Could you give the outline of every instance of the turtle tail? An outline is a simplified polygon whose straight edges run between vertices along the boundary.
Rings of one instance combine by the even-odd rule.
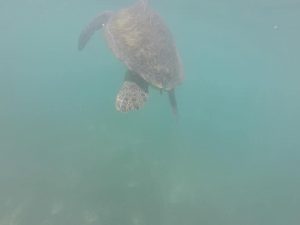
[[[177,103],[174,89],[170,90],[169,89],[168,94],[169,100],[171,105],[173,114],[177,117],[178,115]]]
[[[96,31],[101,29],[108,20],[110,17],[112,13],[111,11],[106,11],[101,13],[91,20],[89,24],[83,29],[80,35],[78,42],[78,49],[81,50],[83,49],[91,37]]]

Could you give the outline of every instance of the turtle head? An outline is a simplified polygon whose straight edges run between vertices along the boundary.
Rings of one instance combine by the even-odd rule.
[[[78,49],[81,50],[83,49],[91,37],[96,31],[101,29],[108,21],[112,14],[112,12],[110,11],[105,11],[99,14],[91,20],[88,24],[82,31],[79,38],[78,45]]]

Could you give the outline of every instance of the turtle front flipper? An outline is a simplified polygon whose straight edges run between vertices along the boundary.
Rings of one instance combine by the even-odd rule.
[[[112,14],[112,12],[110,11],[106,11],[102,13],[101,13],[94,18],[90,22],[82,31],[79,38],[78,45],[78,49],[81,50],[83,49],[91,37],[95,32],[96,31],[101,29],[107,22]]]
[[[127,112],[137,110],[143,107],[144,103],[147,101],[148,95],[148,85],[140,76],[133,72],[128,71],[125,77],[125,79],[117,95],[116,100],[115,106],[117,111],[123,112]]]

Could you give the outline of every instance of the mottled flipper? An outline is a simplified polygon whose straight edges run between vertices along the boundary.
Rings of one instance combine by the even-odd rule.
[[[117,95],[115,104],[117,111],[123,112],[127,112],[135,110],[142,108],[148,97],[148,85],[139,75],[132,72],[128,71],[126,75],[125,79]]]

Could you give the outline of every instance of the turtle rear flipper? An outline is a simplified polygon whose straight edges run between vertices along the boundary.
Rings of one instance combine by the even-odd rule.
[[[133,73],[129,72],[126,76],[124,81],[117,95],[115,104],[117,111],[123,112],[127,112],[135,110],[137,110],[143,107],[143,106],[147,100],[148,96],[148,86],[144,80],[137,75]]]
[[[176,116],[178,116],[177,103],[175,95],[175,93],[174,89],[170,90],[168,92],[169,101],[171,105],[173,114]]]
[[[89,24],[83,29],[80,35],[78,43],[78,49],[81,50],[83,49],[91,37],[96,31],[101,29],[109,19],[112,14],[112,12],[110,11],[106,11],[101,13],[91,20]]]

